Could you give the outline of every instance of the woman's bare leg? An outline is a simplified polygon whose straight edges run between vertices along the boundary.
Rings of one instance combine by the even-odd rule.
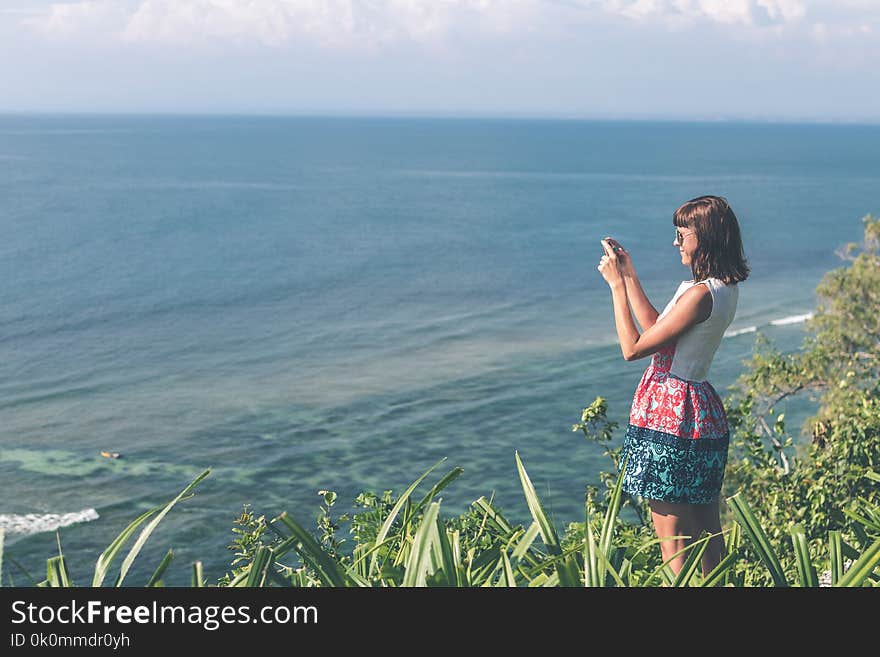
[[[692,505],[692,510],[694,538],[698,538],[701,531],[705,530],[708,534],[718,534],[709,540],[707,548],[702,557],[702,571],[704,576],[708,574],[720,563],[724,548],[724,540],[721,531],[720,514],[718,497],[714,502],[707,504],[698,504]]]
[[[652,514],[652,519],[657,537],[663,539],[660,543],[661,554],[664,562],[670,559],[672,555],[686,547],[688,540],[683,538],[667,539],[672,536],[692,536],[692,520],[691,505],[670,503],[657,500],[648,500]],[[674,574],[678,574],[687,557],[687,553],[682,553],[673,558],[669,565]]]

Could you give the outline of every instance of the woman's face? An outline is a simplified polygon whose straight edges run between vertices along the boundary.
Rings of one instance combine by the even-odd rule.
[[[676,235],[673,244],[679,249],[681,257],[682,264],[686,266],[690,266],[697,247],[697,237],[693,229],[686,227],[676,227]]]

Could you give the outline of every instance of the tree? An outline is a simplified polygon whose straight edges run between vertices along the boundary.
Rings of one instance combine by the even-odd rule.
[[[880,500],[880,487],[867,473],[880,471],[880,280],[880,220],[865,216],[864,242],[848,245],[840,254],[849,264],[826,273],[816,290],[820,300],[814,317],[807,324],[808,335],[800,352],[784,355],[763,339],[737,385],[736,393],[726,402],[733,438],[725,485],[727,495],[741,489],[756,509],[771,539],[786,536],[792,521],[804,525],[808,539],[817,539],[830,530],[858,531],[858,525],[848,513],[861,499],[876,503]],[[802,429],[812,440],[799,450],[785,423],[784,414],[775,414],[782,404],[791,397],[808,394],[816,397],[817,411]]]

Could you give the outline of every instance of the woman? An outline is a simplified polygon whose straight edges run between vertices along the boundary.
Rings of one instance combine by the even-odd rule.
[[[605,252],[597,268],[611,288],[616,329],[624,358],[628,361],[654,355],[635,392],[622,455],[627,459],[622,489],[649,501],[657,538],[680,536],[699,537],[702,531],[717,535],[710,540],[701,565],[705,576],[719,563],[724,549],[719,516],[719,496],[727,459],[729,439],[728,424],[720,397],[705,377],[724,332],[734,317],[738,296],[738,284],[749,276],[737,220],[725,198],[703,195],[685,203],[674,212],[675,238],[682,264],[690,267],[694,279],[683,282],[660,314],[644,294],[629,253],[612,238],[601,240]],[[672,556],[686,546],[688,539],[669,539],[660,542],[663,561],[669,560],[673,572],[678,573],[687,555]],[[643,330],[640,334],[633,320],[633,314]]]

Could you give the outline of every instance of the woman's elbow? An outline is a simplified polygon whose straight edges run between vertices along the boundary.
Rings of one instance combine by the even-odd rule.
[[[636,343],[629,347],[621,347],[623,357],[627,362],[638,360],[652,355],[655,350],[648,349]]]

